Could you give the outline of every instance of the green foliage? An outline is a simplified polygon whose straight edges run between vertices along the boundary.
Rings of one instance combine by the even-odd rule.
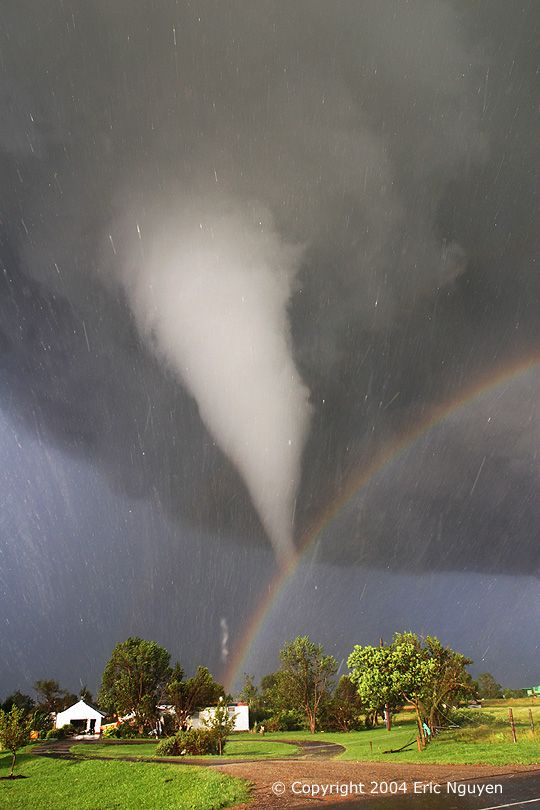
[[[179,731],[173,736],[165,739],[158,743],[155,750],[155,756],[192,756],[215,755],[220,754],[218,735],[210,729],[200,729],[190,729],[186,731]]]
[[[103,732],[103,736],[107,738],[118,739],[132,739],[140,736],[138,727],[131,721],[124,721],[112,728],[110,728]]]
[[[527,689],[514,689],[504,688],[503,691],[505,699],[518,699],[527,697]]]
[[[436,637],[427,636],[422,649],[422,654],[432,665],[430,681],[422,689],[421,698],[423,706],[427,714],[430,728],[434,731],[441,723],[441,714],[448,701],[460,701],[472,698],[476,695],[476,685],[465,668],[473,661],[448,647],[444,647]]]
[[[0,745],[12,754],[10,777],[12,777],[16,759],[16,754],[18,750],[28,743],[31,726],[31,722],[28,718],[24,710],[13,704],[9,712],[0,710]]]
[[[34,688],[38,696],[37,705],[40,710],[46,713],[53,713],[62,711],[78,701],[77,696],[61,688],[57,680],[50,679],[48,680],[39,680],[34,683]]]
[[[307,635],[286,643],[280,652],[281,668],[274,676],[274,682],[271,688],[274,706],[279,709],[292,709],[305,715],[310,732],[315,733],[320,706],[328,697],[333,677],[337,669],[337,662],[334,657],[325,655],[322,645],[312,642]]]
[[[228,737],[234,729],[235,723],[235,713],[230,713],[228,707],[221,697],[218,704],[210,712],[204,723],[206,727],[212,734],[213,738],[217,741],[218,753],[222,754]]]
[[[255,685],[253,681],[253,677],[249,675],[245,675],[245,679],[244,686],[239,696],[239,699],[249,704],[249,710],[250,722],[252,726],[264,724],[266,728],[267,720],[274,717],[283,710],[278,690],[276,688],[278,677],[278,673],[272,673],[264,676],[261,680],[260,691]]]
[[[503,697],[503,691],[501,686],[490,673],[483,673],[478,676],[477,682],[478,690],[478,697],[482,699],[497,699]]]
[[[32,729],[38,731],[40,735],[42,739],[53,726],[53,720],[51,714],[38,708],[31,714],[31,725]]]
[[[361,703],[369,713],[381,710],[386,704],[396,708],[405,701],[404,695],[396,678],[392,676],[395,655],[393,650],[389,647],[356,646],[348,659],[348,665],[351,671],[350,680],[355,687]]]
[[[223,686],[215,681],[207,667],[199,666],[194,676],[188,679],[184,679],[184,671],[178,662],[170,673],[165,689],[166,700],[171,703],[175,710],[177,729],[187,729],[190,716],[196,711],[212,705],[225,696],[225,692]]]
[[[272,732],[300,730],[306,727],[306,720],[305,715],[297,710],[293,710],[289,709],[280,711],[266,719],[263,724],[266,731]]]
[[[26,715],[31,714],[35,708],[35,701],[29,696],[17,690],[6,698],[4,702],[0,707],[4,712],[10,712],[13,705],[14,705],[23,710]]]
[[[78,730],[71,724],[67,724],[59,728],[52,728],[47,731],[46,735],[46,739],[54,739],[63,740],[72,736],[77,733]]]
[[[116,645],[103,673],[102,684],[98,699],[101,706],[107,711],[121,716],[133,713],[137,725],[141,731],[152,726],[156,719],[156,708],[165,685],[171,673],[169,665],[170,656],[166,649],[154,642],[135,637],[131,637]]]
[[[178,738],[178,734],[182,734],[184,732],[180,732],[176,735],[174,735],[161,740],[157,745],[155,751],[155,756],[177,756],[181,755],[180,742]]]
[[[166,712],[160,716],[161,725],[160,736],[168,737],[169,736],[173,736],[178,729],[178,725],[177,720],[175,715]]]
[[[355,647],[348,660],[352,681],[356,686],[359,695],[364,704],[371,709],[388,704],[392,707],[400,703],[407,703],[414,707],[420,739],[425,743],[423,724],[427,722],[433,731],[440,723],[439,716],[444,704],[454,698],[462,698],[474,693],[474,683],[464,668],[472,662],[462,655],[442,645],[436,637],[428,636],[422,642],[414,633],[400,633],[395,635],[391,645],[375,647]]]
[[[360,729],[363,724],[363,707],[361,699],[354,685],[349,676],[343,675],[340,679],[332,697],[327,703],[324,710],[321,726],[326,731],[336,731],[347,732]]]
[[[238,695],[238,700],[242,702],[247,703],[250,707],[258,699],[258,689],[254,681],[253,675],[244,673],[244,680],[242,688]]]
[[[302,753],[298,747],[290,743],[280,742],[270,739],[269,734],[262,738],[247,733],[243,738],[241,734],[237,734],[227,742],[226,754],[235,758],[242,758],[257,759],[271,757],[282,757],[298,755]],[[85,757],[92,756],[119,759],[125,757],[147,759],[168,755],[163,753],[158,755],[156,742],[135,743],[127,741],[113,746],[105,742],[90,744],[75,744],[69,749],[73,753]],[[170,750],[165,747],[162,751]]]

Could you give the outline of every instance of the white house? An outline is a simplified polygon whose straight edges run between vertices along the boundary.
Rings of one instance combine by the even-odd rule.
[[[249,707],[247,703],[236,703],[227,705],[229,717],[234,717],[234,731],[249,731]],[[206,727],[206,722],[211,718],[215,711],[216,707],[208,707],[200,711],[196,712],[191,716],[191,728],[197,728]]]
[[[249,707],[247,703],[234,703],[227,706],[228,712],[230,717],[234,716],[234,731],[249,731]],[[189,718],[188,723],[191,728],[202,728],[206,727],[206,722],[212,715],[215,711],[215,707],[208,707],[202,710],[194,712]],[[161,705],[157,707],[160,713],[159,731],[162,732],[162,723],[164,715],[175,715],[174,707],[170,705]]]
[[[100,734],[102,720],[106,716],[102,712],[91,706],[81,699],[75,704],[63,711],[58,713],[55,720],[55,727],[60,728],[70,724],[77,728],[81,733]]]

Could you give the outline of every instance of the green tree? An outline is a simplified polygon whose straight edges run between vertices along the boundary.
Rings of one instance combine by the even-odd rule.
[[[274,691],[277,701],[283,709],[296,710],[305,714],[310,732],[315,732],[319,710],[323,701],[328,698],[333,676],[337,669],[337,662],[334,657],[325,655],[322,645],[312,642],[307,635],[286,643],[280,652],[281,667],[276,676]]]
[[[0,709],[0,742],[3,747],[12,753],[11,769],[9,775],[12,779],[16,760],[17,751],[28,743],[31,725],[31,721],[27,716],[24,710],[13,703],[10,711],[6,712]]]
[[[228,737],[234,729],[236,715],[230,713],[227,705],[222,697],[220,697],[217,706],[213,708],[204,722],[204,724],[212,733],[217,742],[219,756],[222,755]]]
[[[503,696],[505,699],[514,698],[520,698],[527,697],[527,689],[517,689],[503,688]]]
[[[188,679],[184,679],[184,671],[178,662],[171,672],[165,688],[165,696],[174,708],[177,728],[185,730],[188,726],[190,716],[196,711],[214,705],[220,699],[225,697],[225,691],[222,685],[216,682],[207,667],[199,666],[194,676]]]
[[[450,702],[471,698],[476,693],[476,688],[471,676],[465,669],[473,661],[448,647],[444,647],[435,636],[427,636],[424,643],[423,655],[434,664],[431,677],[422,691],[422,702],[428,717],[428,724],[433,734],[441,722],[441,715],[445,706]]]
[[[369,706],[402,703],[407,703],[414,708],[421,743],[425,745],[424,723],[430,722],[432,729],[437,724],[439,713],[443,704],[457,694],[464,693],[473,688],[471,679],[465,669],[470,660],[450,649],[443,647],[435,637],[426,637],[424,644],[414,633],[398,633],[390,646],[368,647],[356,646],[349,657],[348,664],[351,671],[351,680],[356,686],[361,699]]]
[[[23,710],[26,715],[31,714],[34,710],[36,704],[32,697],[17,690],[6,698],[0,708],[4,710],[4,712],[10,712],[13,705],[14,705]]]
[[[152,726],[157,716],[157,706],[171,672],[169,664],[170,656],[167,650],[153,641],[145,640],[138,637],[132,637],[116,645],[103,673],[102,684],[98,698],[99,704],[108,712],[123,716],[133,713],[135,721],[141,733],[144,729]]]
[[[348,675],[343,675],[340,679],[332,696],[325,708],[324,717],[324,728],[327,730],[336,730],[342,732],[347,732],[358,729],[362,724],[363,705],[355,686]]]
[[[477,682],[478,684],[478,696],[483,699],[497,699],[503,697],[503,691],[501,686],[490,673],[483,673],[478,676]]]
[[[404,698],[398,686],[392,679],[391,675],[394,665],[393,651],[387,646],[356,646],[348,659],[348,666],[351,671],[350,680],[356,688],[362,704],[366,713],[366,725],[376,724],[378,714],[387,706],[392,710],[403,704]]]
[[[271,673],[262,677],[259,689],[255,684],[252,675],[245,675],[244,685],[239,695],[239,700],[248,703],[250,711],[250,722],[257,725],[263,723],[269,718],[278,715],[283,708],[282,701],[276,687],[278,680],[278,673]]]
[[[38,696],[37,705],[40,710],[47,713],[56,713],[61,711],[68,707],[77,701],[77,696],[60,687],[58,681],[51,679],[47,679],[35,681],[34,688]]]
[[[238,700],[241,702],[247,703],[250,709],[255,705],[259,698],[259,692],[254,680],[253,675],[244,673],[244,682],[242,688],[238,694]]]
[[[268,717],[283,708],[281,697],[279,690],[279,671],[273,673],[269,673],[262,677],[261,681],[260,696],[260,706],[263,716]]]

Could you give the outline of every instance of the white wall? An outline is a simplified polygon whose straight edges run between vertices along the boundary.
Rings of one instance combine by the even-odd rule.
[[[249,731],[249,708],[247,704],[236,705],[232,704],[227,707],[230,716],[234,716],[235,724],[234,731]],[[205,721],[209,719],[215,711],[215,707],[209,707],[205,709],[194,713],[191,718],[191,728],[197,728],[205,727]]]
[[[103,718],[102,714],[89,706],[84,701],[80,701],[64,711],[58,713],[55,720],[55,728],[61,728],[75,720],[82,720],[86,721],[86,730],[90,730],[90,720],[95,720],[95,734],[100,733],[101,723]]]

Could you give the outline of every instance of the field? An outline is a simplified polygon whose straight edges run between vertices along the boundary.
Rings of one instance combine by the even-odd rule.
[[[121,761],[122,757],[148,758],[155,755],[156,742],[122,742],[117,743],[73,744],[70,750],[81,757],[74,760],[51,759],[36,755],[30,745],[19,755],[15,772],[28,778],[0,781],[0,807],[4,810],[69,810],[72,806],[82,810],[133,810],[212,810],[245,802],[249,797],[248,783],[211,768],[153,762]],[[309,741],[336,743],[345,748],[332,762],[343,761],[340,767],[359,762],[385,763],[392,767],[405,763],[421,763],[427,765],[540,765],[540,706],[534,705],[535,735],[531,732],[528,714],[530,702],[515,701],[511,704],[516,724],[517,743],[513,744],[508,719],[509,702],[497,702],[478,713],[469,712],[477,723],[441,731],[422,753],[415,746],[416,727],[409,712],[398,715],[389,734],[383,726],[349,733],[319,733],[314,736],[304,731],[281,732],[262,736],[245,733],[234,735],[227,745],[225,759],[254,760],[264,767],[264,760],[272,760],[277,768],[279,759],[292,763],[299,750],[295,742]],[[0,772],[5,776],[8,772],[11,756],[0,752]],[[313,768],[324,767],[325,763],[312,760]],[[390,754],[389,749],[398,749],[411,743],[405,750]]]
[[[345,734],[335,733],[316,734],[316,739],[341,744],[346,750],[337,759],[358,761],[473,765],[540,764],[540,705],[533,709],[536,727],[534,737],[530,729],[528,713],[530,702],[523,700],[522,705],[512,705],[517,733],[517,743],[513,744],[508,717],[508,702],[501,701],[495,706],[486,707],[481,714],[488,713],[494,716],[494,722],[451,729],[439,733],[424,751],[419,752],[415,744],[416,726],[409,713],[403,713],[394,718],[393,730],[389,733],[382,727]],[[308,732],[282,732],[275,734],[268,734],[266,738],[277,741],[286,739],[307,740],[314,739]],[[406,750],[392,754],[384,752],[390,749],[398,749],[412,741],[412,746]]]
[[[4,810],[66,810],[75,807],[81,810],[150,810],[211,810],[247,801],[248,792],[245,782],[225,775],[213,769],[171,765],[110,761],[75,760],[71,761],[39,757],[28,750],[18,756],[16,772],[29,778],[0,781],[0,807]],[[6,775],[11,756],[0,754],[0,770]]]
[[[357,761],[479,765],[534,764],[540,763],[540,707],[532,709],[536,724],[535,734],[531,734],[528,713],[531,702],[524,699],[512,702],[518,742],[513,744],[508,717],[509,701],[494,701],[477,715],[471,710],[470,715],[479,722],[487,712],[494,717],[491,723],[467,725],[440,732],[424,751],[419,752],[415,744],[416,726],[410,714],[405,712],[396,716],[390,734],[382,727],[343,734],[339,733],[321,733],[314,736],[305,731],[269,733],[260,738],[246,732],[236,736],[227,744],[226,757],[237,758],[262,758],[291,756],[297,753],[297,746],[287,745],[283,741],[304,741],[314,740],[336,743],[346,748],[336,759]],[[75,745],[71,750],[85,756],[97,755],[111,757],[134,756],[145,757],[154,756],[155,743],[131,745],[126,743],[113,745]],[[388,754],[389,749],[398,749],[412,743],[406,750]]]

